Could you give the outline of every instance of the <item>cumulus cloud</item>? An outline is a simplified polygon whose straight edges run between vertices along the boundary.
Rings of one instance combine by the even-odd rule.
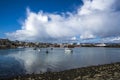
[[[40,11],[37,13],[30,11],[31,10],[27,8],[27,17],[22,25],[21,29],[16,31],[12,33],[7,33],[7,36],[12,39],[25,40],[39,41],[50,40],[66,40],[72,39],[76,40],[76,36],[79,36],[79,39],[94,39],[98,37],[103,38],[114,36],[119,36],[120,34],[120,26],[119,28],[120,22],[120,5],[119,7],[120,1],[118,0],[83,0],[83,5],[79,7],[76,11],[76,13],[73,13],[69,12],[61,14],[45,13],[42,11]]]

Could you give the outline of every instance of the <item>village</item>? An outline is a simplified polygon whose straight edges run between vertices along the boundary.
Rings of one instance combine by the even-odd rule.
[[[32,42],[18,41],[19,40],[12,41],[8,39],[0,39],[0,49],[7,49],[22,48],[26,48],[35,47],[42,48],[53,47],[62,48],[66,47],[70,48],[79,47],[120,47],[120,43],[50,43],[36,42]]]

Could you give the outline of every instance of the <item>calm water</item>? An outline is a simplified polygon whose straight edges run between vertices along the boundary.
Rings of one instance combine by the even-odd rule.
[[[47,48],[47,49],[49,52],[50,53],[46,54],[46,48],[42,49],[41,50],[40,52],[36,50],[31,49],[33,48],[18,49],[0,50],[0,77],[8,77],[16,75],[35,73],[37,73],[49,71],[59,71],[69,69],[81,67],[93,65],[103,64],[108,63],[115,62],[119,62],[120,60],[120,49],[118,48],[90,48],[84,47],[86,48],[74,48],[72,53],[71,54],[65,53],[63,48],[55,48],[52,50],[49,48]]]

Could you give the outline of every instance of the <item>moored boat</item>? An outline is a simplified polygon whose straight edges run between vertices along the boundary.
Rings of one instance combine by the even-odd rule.
[[[65,48],[65,53],[72,53],[73,51],[73,50],[69,48]]]

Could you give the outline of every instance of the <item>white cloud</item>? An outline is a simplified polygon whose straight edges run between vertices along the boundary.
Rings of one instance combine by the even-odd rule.
[[[110,40],[112,41],[120,41],[120,37],[116,37],[112,39]]]
[[[88,32],[85,32],[84,34],[79,37],[82,39],[89,39],[94,38],[96,37],[92,34]]]
[[[9,38],[21,40],[30,40],[34,41],[43,40],[47,40],[66,39],[71,39],[72,36],[74,40],[75,39],[74,37],[79,35],[80,37],[80,39],[84,39],[100,37],[103,38],[105,37],[118,36],[120,35],[120,31],[119,33],[120,28],[119,25],[120,25],[119,20],[120,22],[120,11],[116,9],[118,9],[120,8],[119,3],[120,5],[120,1],[116,0],[83,0],[84,4],[79,8],[78,7],[77,13],[71,13],[69,12],[65,13],[62,15],[50,13],[45,13],[41,11],[40,11],[37,13],[33,12],[28,9],[27,10],[27,17],[22,25],[22,28],[12,33],[7,33],[7,35]],[[66,14],[70,16],[67,17],[65,16]]]
[[[109,42],[120,43],[120,36],[116,36],[118,37],[110,37],[104,38],[100,41],[105,42]]]
[[[73,40],[73,41],[78,39],[76,37],[72,37],[71,40]]]

